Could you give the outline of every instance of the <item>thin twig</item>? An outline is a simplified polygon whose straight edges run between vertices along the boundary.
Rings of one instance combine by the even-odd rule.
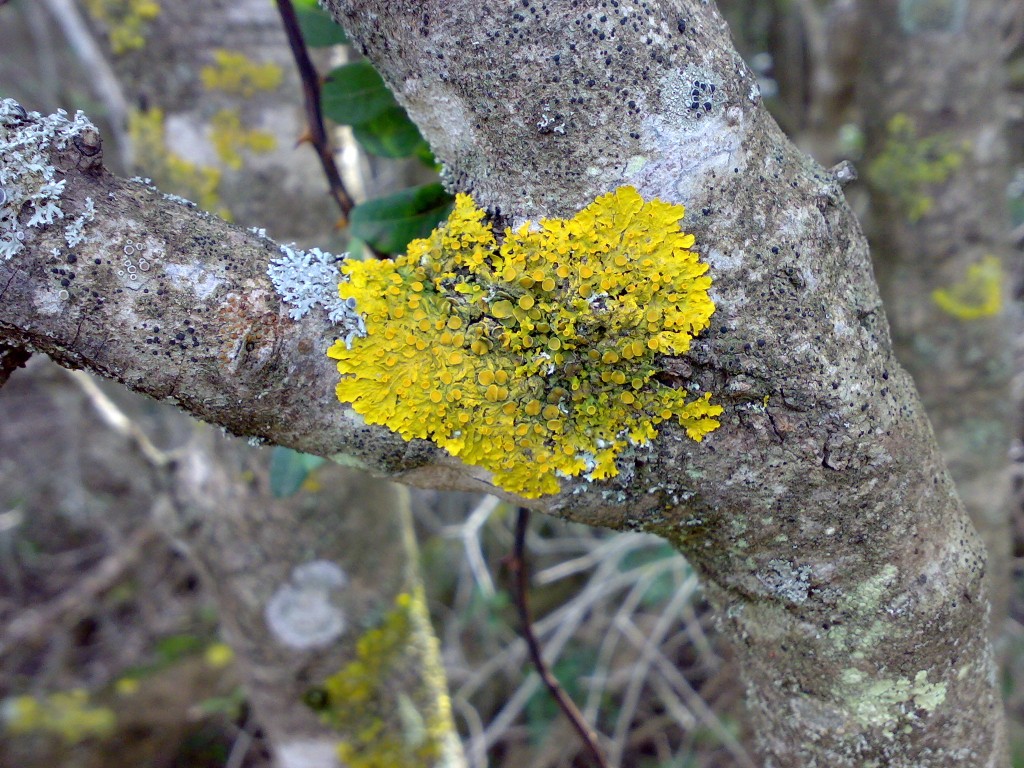
[[[145,525],[137,530],[112,553],[105,558],[74,586],[47,604],[26,611],[15,617],[4,629],[0,643],[0,657],[14,648],[30,645],[45,638],[59,622],[70,624],[91,609],[100,595],[115,586],[127,570],[134,566],[142,556],[148,544],[157,539],[157,531],[152,525]]]
[[[110,428],[133,443],[145,460],[156,470],[165,470],[173,459],[153,444],[146,433],[103,392],[92,377],[83,371],[76,370],[66,372],[77,385],[81,388],[100,417]]]
[[[544,661],[539,643],[533,629],[532,619],[528,601],[528,576],[525,560],[525,540],[530,510],[520,507],[517,514],[514,549],[508,565],[513,575],[513,596],[520,617],[522,634],[525,641],[532,661],[540,677],[558,706],[569,720],[599,768],[612,768],[598,744],[596,734],[586,721],[574,703],[564,691]]]
[[[327,179],[331,195],[337,204],[346,223],[355,203],[348,192],[340,175],[324,125],[322,108],[319,76],[311,60],[300,30],[297,16],[290,0],[275,0],[302,83],[310,141],[315,149]]]
[[[224,768],[241,768],[249,752],[254,740],[250,727],[249,719],[247,718],[233,744],[227,761]]]
[[[480,537],[480,531],[500,504],[500,499],[489,495],[484,497],[464,523],[455,527],[455,534],[462,540],[467,562],[470,568],[476,586],[485,597],[492,597],[495,592],[494,585],[489,572],[481,546]]]

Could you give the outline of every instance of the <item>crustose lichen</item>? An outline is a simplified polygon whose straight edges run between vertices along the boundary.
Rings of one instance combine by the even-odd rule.
[[[530,498],[559,491],[558,476],[610,477],[619,473],[614,460],[627,446],[646,443],[658,435],[657,425],[674,418],[697,442],[718,426],[721,407],[709,403],[710,393],[694,395],[658,381],[660,356],[685,354],[694,335],[706,328],[715,307],[708,295],[711,280],[692,248],[695,239],[678,228],[684,209],[658,200],[644,201],[632,186],[601,196],[570,220],[543,220],[497,237],[470,196],[458,195],[452,215],[427,238],[413,241],[398,259],[345,263],[339,294],[365,315],[366,337],[336,342],[328,351],[343,375],[336,394],[372,423],[386,425],[407,439],[427,438],[466,462],[491,471],[496,485]]]

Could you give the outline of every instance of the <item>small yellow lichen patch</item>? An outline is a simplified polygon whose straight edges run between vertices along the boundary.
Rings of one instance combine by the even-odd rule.
[[[136,109],[129,113],[128,127],[137,166],[150,176],[165,190],[192,199],[202,208],[230,220],[230,211],[220,205],[219,187],[221,179],[221,169],[196,164],[170,151],[166,145],[164,113],[159,107],[144,111]]]
[[[237,170],[242,167],[243,159],[240,150],[247,150],[257,153],[265,153],[273,151],[277,145],[273,134],[260,130],[243,128],[240,117],[237,110],[224,109],[217,112],[211,120],[211,141],[220,159],[230,168]]]
[[[1004,282],[1002,263],[997,257],[989,255],[985,257],[978,263],[968,266],[964,279],[951,287],[936,289],[932,294],[933,301],[945,312],[961,320],[971,320],[998,315],[1002,308],[1002,294]]]
[[[450,705],[446,696],[431,696],[426,667],[438,652],[430,644],[422,589],[410,593],[401,593],[396,597],[394,607],[383,619],[380,625],[362,635],[356,644],[356,658],[324,682],[320,718],[344,735],[339,747],[339,756],[345,765],[354,768],[386,768],[436,765],[452,727]]]
[[[214,669],[219,669],[227,666],[234,660],[234,653],[231,647],[224,643],[219,642],[212,644],[205,649],[204,654],[204,662],[210,667]]]
[[[693,337],[707,326],[714,307],[707,292],[712,280],[691,248],[695,239],[678,228],[684,208],[655,200],[646,203],[632,186],[601,196],[570,220],[546,220],[505,233],[500,243],[469,195],[459,195],[450,218],[425,239],[415,240],[398,259],[346,263],[339,295],[354,300],[365,317],[367,335],[347,346],[339,340],[328,352],[343,375],[336,392],[370,423],[387,425],[407,439],[428,438],[465,461],[492,471],[496,485],[530,498],[559,491],[558,475],[601,479],[617,475],[615,459],[627,446],[647,443],[658,434],[657,424],[675,418],[696,441],[717,427],[721,407],[655,380],[660,354],[685,354]]]
[[[4,702],[3,714],[7,729],[12,733],[46,733],[59,736],[68,744],[74,744],[89,738],[105,738],[112,734],[116,726],[115,714],[109,708],[93,705],[89,700],[88,693],[81,688],[68,691],[56,692],[38,698],[26,695],[15,697]]]
[[[118,55],[144,47],[148,23],[160,14],[160,5],[154,0],[86,0],[86,6],[91,16],[102,23],[107,27],[107,34],[113,53]]]
[[[260,91],[274,90],[280,86],[283,77],[281,67],[273,62],[257,63],[241,52],[222,49],[214,51],[215,64],[203,67],[200,74],[203,85],[207,90],[217,90],[250,98]]]

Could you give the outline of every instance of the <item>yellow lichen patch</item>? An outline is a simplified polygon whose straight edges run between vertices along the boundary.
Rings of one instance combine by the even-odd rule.
[[[968,266],[964,279],[960,282],[948,288],[935,289],[932,294],[933,301],[945,312],[961,320],[971,320],[998,315],[1002,308],[1002,294],[1005,281],[1001,262],[996,256],[986,256],[978,263]]]
[[[222,49],[217,49],[214,53],[215,64],[203,67],[200,74],[203,85],[207,90],[217,90],[250,98],[260,91],[274,90],[280,86],[283,77],[281,67],[273,62],[257,63],[241,52]]]
[[[106,26],[108,37],[113,53],[118,55],[144,47],[148,23],[160,14],[160,5],[154,0],[86,0],[86,6],[91,16]]]
[[[584,474],[595,480],[617,475],[616,457],[631,444],[644,444],[657,436],[659,423],[675,419],[697,442],[719,425],[720,407],[709,402],[709,394],[695,396],[656,381],[660,354],[685,354],[693,337],[707,326],[714,307],[707,292],[712,280],[691,248],[695,239],[678,228],[684,208],[655,200],[645,202],[633,187],[623,187],[596,200],[570,220],[550,220],[505,231],[500,243],[469,195],[458,195],[453,213],[428,238],[412,241],[406,254],[396,259],[346,263],[339,295],[354,300],[365,317],[367,337],[333,345],[329,351],[343,375],[336,392],[370,423],[387,425],[407,439],[428,438],[466,462],[492,471],[496,485],[530,498],[559,491],[558,477]]]
[[[260,130],[243,128],[238,110],[222,109],[214,115],[211,122],[211,141],[220,159],[230,168],[237,170],[242,167],[243,161],[241,150],[247,150],[257,153],[265,153],[275,150],[276,140],[272,134]]]
[[[356,643],[356,658],[323,683],[324,700],[319,707],[322,719],[342,734],[339,755],[344,765],[354,768],[380,768],[434,766],[443,752],[445,739],[452,731],[450,703],[446,697],[431,694],[426,669],[437,654],[437,648],[430,645],[432,640],[421,589],[411,593],[403,592],[396,597],[394,606],[377,627],[364,633]]]
[[[164,113],[159,107],[144,111],[134,109],[129,115],[128,126],[135,156],[135,163],[165,191],[174,193],[195,201],[201,208],[213,212],[227,220],[231,219],[230,211],[220,205],[219,186],[222,177],[220,169],[196,164],[170,151],[166,145],[164,133]]]
[[[962,163],[967,145],[957,146],[949,137],[942,135],[918,136],[916,125],[908,115],[899,112],[887,122],[885,143],[882,150],[867,167],[867,180],[878,190],[900,204],[910,222],[916,222],[931,211],[935,202],[928,189],[945,181]]]
[[[112,734],[116,726],[116,717],[110,709],[92,704],[86,691],[80,688],[68,691],[58,692],[39,697],[26,695],[7,700],[3,713],[6,727],[11,733],[45,733],[58,736],[71,745],[89,738],[105,738]]]

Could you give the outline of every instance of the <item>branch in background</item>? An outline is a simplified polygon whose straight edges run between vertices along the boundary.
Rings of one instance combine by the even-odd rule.
[[[92,88],[105,107],[121,163],[127,172],[132,168],[133,160],[131,143],[126,134],[128,114],[128,103],[117,77],[76,6],[72,0],[44,0],[47,9],[53,18],[60,26],[64,36],[80,61],[89,71]]]
[[[45,641],[57,624],[70,625],[88,613],[102,594],[114,587],[127,571],[137,563],[147,552],[147,546],[157,539],[157,529],[151,525],[143,525],[76,584],[74,588],[61,594],[45,604],[17,614],[4,629],[0,647],[0,657],[15,648]]]
[[[330,193],[336,202],[346,224],[354,203],[346,188],[338,170],[324,125],[320,96],[320,83],[318,74],[310,58],[300,30],[297,16],[290,0],[275,0],[302,82],[308,127],[308,138],[314,147],[328,181]]]
[[[528,601],[528,575],[525,562],[525,537],[529,519],[529,510],[520,506],[517,515],[514,548],[508,564],[514,579],[512,593],[519,614],[522,634],[526,643],[533,665],[558,706],[570,721],[599,768],[612,768],[598,744],[596,733],[588,724],[580,711],[562,688],[544,661],[539,643],[534,632]]]

